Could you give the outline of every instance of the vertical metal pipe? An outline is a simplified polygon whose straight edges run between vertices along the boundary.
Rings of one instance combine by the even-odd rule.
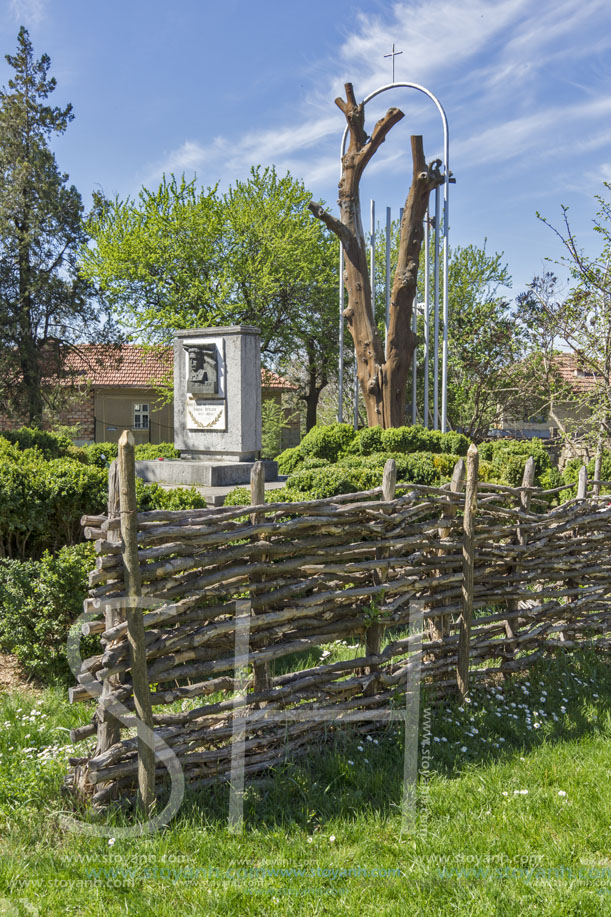
[[[355,355],[354,378],[354,382],[353,386],[354,390],[354,408],[353,425],[355,430],[359,429],[358,428],[358,417],[359,395],[358,368],[356,360],[356,353]]]
[[[430,240],[429,211],[427,206],[425,217],[425,246],[424,269],[424,390],[423,423],[424,427],[428,429],[429,419],[429,323],[430,319],[429,308],[429,248]]]
[[[434,386],[433,429],[439,429],[439,229],[440,201],[439,186],[435,190],[435,214],[434,237]]]
[[[416,425],[417,419],[417,345],[414,349],[412,356],[412,423]],[[412,330],[415,336],[417,334],[417,321],[418,309],[417,292],[416,294],[412,309]]]
[[[448,271],[449,248],[448,246],[449,224],[449,180],[450,176],[446,165],[446,173],[444,187],[443,247],[443,340],[442,363],[442,413],[441,428],[442,432],[447,432],[447,394],[448,372],[448,333],[449,317],[448,286],[449,282]]]
[[[338,374],[339,378],[338,395],[338,422],[343,423],[343,386],[344,364],[344,280],[343,276],[344,270],[344,255],[342,243],[340,241],[339,260],[339,361]]]
[[[375,201],[371,199],[370,204],[370,280],[371,294],[372,310],[375,322],[376,308],[375,271]]]
[[[391,292],[390,287],[391,251],[391,233],[392,229],[391,212],[391,207],[386,207],[386,222],[385,241],[386,245],[385,260],[385,355],[387,355],[387,348],[390,311],[390,296]]]

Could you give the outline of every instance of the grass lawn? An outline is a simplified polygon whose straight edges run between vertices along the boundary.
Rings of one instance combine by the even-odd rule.
[[[422,705],[420,801],[416,826],[402,832],[403,733],[396,727],[361,735],[343,733],[325,749],[313,748],[310,758],[278,767],[270,778],[247,788],[243,833],[232,833],[227,825],[228,791],[223,786],[188,796],[176,820],[155,836],[127,839],[87,838],[61,828],[60,816],[69,803],[59,795],[68,755],[83,751],[69,746],[69,728],[89,720],[91,708],[68,705],[64,690],[12,691],[0,695],[0,914],[181,916],[186,915],[378,915],[611,915],[611,674],[608,662],[583,653],[561,655],[494,690],[474,692],[468,704]],[[109,823],[127,824],[127,817],[116,814]]]

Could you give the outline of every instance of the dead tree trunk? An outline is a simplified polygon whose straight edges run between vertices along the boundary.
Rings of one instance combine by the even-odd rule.
[[[359,185],[364,169],[386,137],[392,126],[405,116],[398,108],[390,108],[374,127],[370,138],[364,129],[364,105],[356,103],[352,83],[346,83],[346,101],[340,98],[334,100],[346,117],[351,141],[342,161],[342,175],[339,185],[340,221],[312,201],[308,208],[338,236],[344,247],[345,259],[345,283],[348,293],[348,304],[344,314],[356,348],[358,378],[365,402],[369,426],[402,426],[405,422],[406,385],[416,340],[411,328],[412,306],[417,290],[417,273],[423,237],[423,222],[431,190],[444,182],[439,159],[426,166],[421,136],[412,136],[413,178],[403,213],[398,259],[392,290],[386,353],[377,330],[367,260],[367,252],[361,221]]]

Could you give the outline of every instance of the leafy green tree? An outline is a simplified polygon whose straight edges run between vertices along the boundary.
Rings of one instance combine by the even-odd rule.
[[[236,318],[225,281],[225,261],[222,204],[215,188],[197,189],[195,183],[164,177],[156,191],[142,189],[136,199],[109,200],[98,194],[94,195],[94,206],[87,222],[87,230],[94,244],[81,249],[80,269],[83,276],[96,287],[98,294],[129,334],[152,344],[169,343],[174,329],[231,323]]]
[[[451,254],[448,278],[449,287],[450,317],[448,332],[448,416],[451,427],[462,431],[471,438],[482,439],[487,435],[489,427],[499,421],[502,415],[515,409],[516,404],[521,405],[523,340],[509,301],[499,293],[499,287],[511,287],[511,277],[501,253],[487,254],[485,244],[481,247],[470,245],[456,248]]]
[[[267,358],[296,384],[299,398],[306,405],[306,430],[315,425],[320,393],[337,374],[338,245],[326,227],[312,220],[307,208],[311,195],[302,182],[289,174],[279,178],[274,168],[252,167],[248,180],[235,182],[224,198],[228,282],[232,285],[231,299],[244,319],[258,326],[262,333],[262,349]]]
[[[499,421],[504,412],[522,410],[525,369],[521,363],[525,345],[525,328],[516,321],[509,301],[499,293],[500,287],[511,287],[511,276],[501,253],[488,254],[485,240],[482,247],[472,244],[451,249],[449,259],[448,398],[448,421],[450,428],[460,430],[476,440],[485,437],[490,426]],[[384,265],[385,261],[385,235],[379,231],[376,240],[376,319],[383,336],[385,309]],[[422,346],[424,338],[424,318],[420,312],[417,325],[418,337],[417,363],[418,381],[418,408],[421,419],[424,414],[424,362]],[[433,253],[431,239],[429,387],[429,426],[433,426]],[[396,261],[399,223],[394,221],[391,237],[391,272]],[[418,280],[418,300],[424,301],[424,250],[421,250]],[[443,328],[440,303],[439,399],[441,405],[441,347]],[[443,265],[440,263],[440,292],[443,286]],[[411,399],[407,412],[411,419]]]
[[[593,222],[600,244],[599,251],[591,255],[581,248],[570,224],[567,206],[562,207],[563,222],[561,228],[556,228],[546,219],[539,217],[552,230],[563,245],[564,253],[557,263],[568,273],[570,286],[565,295],[561,295],[556,277],[551,273],[535,278],[519,299],[521,315],[531,337],[533,354],[537,361],[551,417],[571,451],[597,455],[598,476],[603,446],[611,440],[611,202],[602,194],[595,197],[599,207]],[[567,353],[572,355],[574,368],[581,384],[569,385],[553,371]],[[611,184],[604,182],[605,191],[611,191]]]
[[[170,342],[174,329],[246,322],[261,329],[263,358],[270,367],[289,372],[307,406],[307,428],[315,423],[319,394],[337,371],[337,246],[326,229],[312,220],[305,207],[311,196],[300,181],[288,174],[280,178],[274,168],[253,167],[247,180],[235,182],[223,196],[214,187],[199,191],[194,182],[164,177],[157,191],[142,190],[137,199],[107,201],[100,196],[87,226],[95,245],[82,249],[81,268],[84,277],[94,284],[129,334],[151,344]]]
[[[45,53],[36,61],[27,30],[23,27],[19,30],[16,55],[5,55],[15,74],[0,91],[0,393],[5,407],[35,424],[40,424],[44,402],[42,377],[49,364],[49,344],[71,344],[78,340],[96,317],[88,297],[88,287],[77,271],[77,253],[84,243],[85,235],[82,225],[82,200],[76,188],[68,185],[68,175],[60,172],[49,144],[51,136],[63,134],[73,117],[71,104],[61,108],[46,103],[56,87],[56,80],[49,76],[50,59]],[[61,347],[54,347],[57,358],[54,370],[61,370]]]

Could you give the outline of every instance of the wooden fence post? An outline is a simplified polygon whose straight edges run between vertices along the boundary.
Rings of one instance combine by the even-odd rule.
[[[534,459],[531,455],[525,464],[522,481],[522,488],[533,488],[535,477],[535,463]],[[515,640],[518,632],[518,622],[513,618],[510,620],[505,620],[504,625],[507,637],[511,640]],[[532,495],[529,490],[521,490],[519,500],[519,509],[525,512],[529,512]],[[517,528],[517,543],[523,546],[526,542],[526,536],[519,522]],[[510,612],[519,610],[519,600],[509,600],[507,604]],[[517,644],[509,644],[507,655],[507,659],[512,659],[515,655]],[[514,574],[519,568],[519,562],[512,567]]]
[[[265,504],[265,467],[262,461],[256,461],[252,467],[250,479],[251,505],[256,506]],[[270,690],[271,682],[269,663],[265,662],[253,665],[254,675],[254,693]],[[263,521],[265,517],[263,512],[251,514],[251,523],[255,525]],[[252,582],[262,582],[264,579],[263,575],[259,574],[252,578]],[[261,564],[268,560],[268,554],[262,553],[258,560]],[[260,609],[259,614],[266,610]],[[262,540],[261,535],[258,540]]]
[[[448,499],[443,503],[441,524],[438,532],[440,540],[448,537],[451,531],[449,527],[443,525],[443,521],[448,522],[456,517],[457,509],[457,504]],[[432,640],[441,639],[449,634],[450,626],[450,622],[447,615],[430,619],[430,636]],[[450,485],[450,493],[458,493],[463,489],[465,474],[465,465],[464,461],[461,457],[457,462],[454,467]],[[438,553],[442,556],[445,552],[444,548],[440,548]]]
[[[137,536],[137,507],[135,481],[134,437],[131,431],[124,430],[119,440],[118,467],[119,465],[121,530],[123,545],[124,582],[127,599],[126,613],[128,642],[130,651],[133,691],[138,723],[138,783],[140,800],[146,812],[149,813],[155,799],[155,750],[146,740],[147,729],[153,731],[153,721],[142,610],[138,603],[142,593]]]
[[[96,756],[106,751],[120,739],[120,725],[118,720],[108,711],[104,709],[103,701],[119,687],[121,680],[120,675],[113,675],[104,680],[96,717],[98,724],[97,735]],[[107,512],[109,520],[120,518],[120,494],[118,461],[114,460],[110,465],[108,479],[108,493]],[[123,617],[122,609],[110,605],[105,607],[105,630],[107,631],[122,621]],[[121,534],[118,528],[109,527],[106,537],[108,541],[115,543],[121,543]]]
[[[469,667],[470,635],[473,605],[474,575],[475,547],[475,522],[479,460],[479,453],[474,443],[470,445],[467,455],[467,463],[465,505],[463,521],[463,572],[462,595],[462,611],[460,617],[460,624],[457,675],[457,684],[461,697],[466,697],[469,687]]]
[[[396,463],[394,459],[388,459],[384,467],[382,485],[382,498],[385,503],[395,500],[397,474]],[[381,643],[384,630],[384,626],[375,620],[366,630],[366,655],[379,655],[381,648]],[[380,567],[374,573],[374,584],[382,584],[386,581],[388,572],[387,567]],[[365,696],[375,695],[376,691],[375,679],[369,683],[364,692]],[[376,560],[389,556],[389,548],[376,548]],[[366,674],[373,674],[379,666],[374,664],[366,669]]]
[[[578,500],[586,500],[588,488],[588,476],[586,463],[583,463],[580,469],[578,478],[577,497]],[[570,620],[568,620],[566,629],[558,632],[558,638],[560,642],[564,642],[569,639],[573,633]],[[576,589],[580,584],[579,578],[568,577],[566,581],[566,586],[570,589]],[[569,612],[570,617],[570,610],[573,599],[570,597],[566,597],[566,606]],[[597,495],[593,491],[592,497],[596,499]],[[601,477],[599,471],[598,479]],[[595,471],[595,481],[597,478]]]

